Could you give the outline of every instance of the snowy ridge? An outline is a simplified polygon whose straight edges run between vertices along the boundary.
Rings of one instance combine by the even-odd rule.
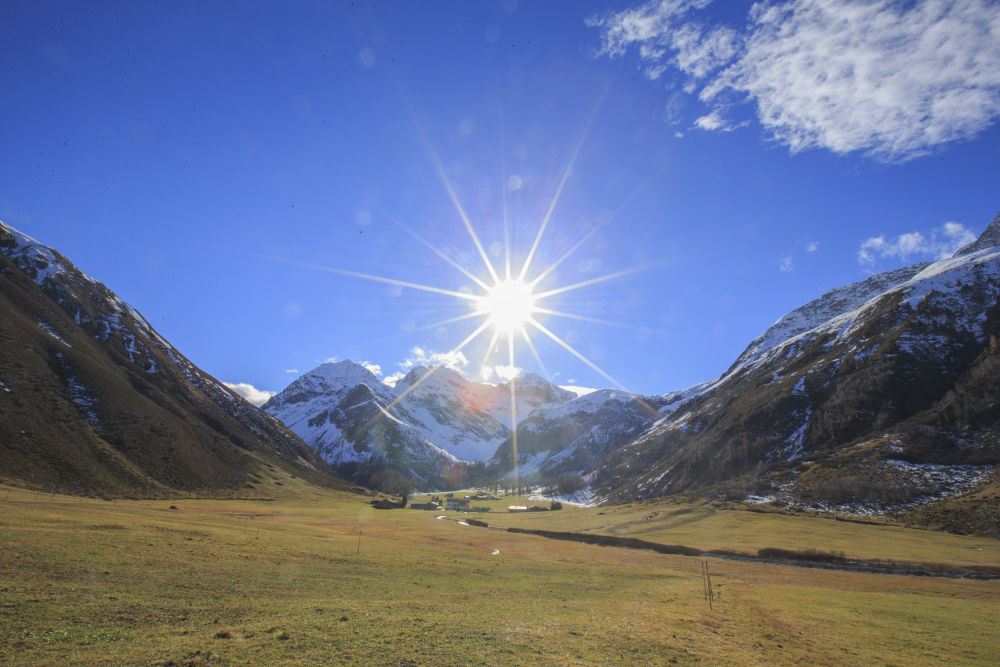
[[[509,436],[511,415],[510,384],[494,385],[473,382],[447,368],[414,367],[393,388],[383,384],[367,369],[349,360],[336,363],[325,363],[300,377],[266,403],[264,409],[278,418],[331,462],[365,460],[369,455],[350,448],[366,437],[362,433],[346,432],[344,426],[350,416],[346,411],[343,401],[359,387],[370,389],[373,405],[388,419],[400,426],[401,438],[407,443],[421,442],[433,458],[451,461],[487,460]],[[518,420],[526,419],[534,409],[574,398],[575,394],[561,389],[537,376],[531,374],[514,380]]]
[[[86,274],[57,252],[0,221],[0,250],[48,294],[66,309],[77,325],[98,341],[118,347],[131,362],[148,374],[160,374],[163,370],[150,348],[157,348],[165,354],[175,369],[193,385],[228,413],[240,420],[255,435],[262,435],[266,420],[272,429],[277,425],[270,416],[247,402],[220,383],[203,374],[150,325],[137,309],[125,302],[101,283]],[[39,320],[39,325],[49,334],[67,346],[72,347],[47,323]],[[92,402],[86,406],[90,422]],[[90,298],[82,299],[79,293],[88,293]],[[71,297],[72,308],[65,303]],[[79,399],[85,403],[89,400],[83,397]]]
[[[984,341],[985,305],[996,302],[1000,277],[1000,249],[995,247],[945,259],[929,264],[918,264],[878,276],[889,276],[888,283],[912,271],[911,277],[860,302],[851,309],[837,314],[816,324],[811,328],[793,333],[783,340],[777,340],[781,331],[790,332],[802,327],[809,318],[800,315],[789,319],[796,326],[780,327],[776,324],[755,341],[722,376],[703,385],[699,395],[714,390],[735,376],[763,366],[781,367],[796,356],[817,336],[833,336],[831,343],[851,340],[866,321],[866,316],[894,295],[902,295],[907,306],[913,311],[928,296],[933,295],[940,305],[949,305],[950,314],[940,324],[969,331],[980,341]],[[971,284],[983,284],[989,286],[979,305],[969,302],[960,292]],[[810,317],[819,318],[831,309],[813,308],[808,311]],[[869,292],[862,290],[852,292],[853,301],[860,301]],[[873,352],[870,347],[852,353],[863,357]],[[849,300],[837,300],[839,305],[846,304]],[[787,315],[779,321],[786,321]]]
[[[0,221],[0,230],[5,231],[13,238],[13,247],[2,251],[14,261],[41,287],[48,279],[67,270],[52,249],[41,244],[31,237],[11,227]]]
[[[540,406],[525,416],[537,420],[551,420],[565,418],[578,413],[594,413],[601,409],[609,400],[624,404],[634,400],[642,400],[642,396],[624,391],[612,389],[601,389],[559,404]]]
[[[854,311],[872,299],[881,295],[891,288],[906,283],[928,266],[928,263],[919,263],[898,269],[874,275],[862,281],[830,290],[822,296],[784,315],[749,345],[733,364],[733,368],[745,366],[758,360],[771,349],[819,326],[840,315]]]

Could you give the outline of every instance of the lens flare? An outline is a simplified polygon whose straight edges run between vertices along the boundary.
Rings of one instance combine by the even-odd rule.
[[[485,315],[490,323],[500,335],[505,335],[521,330],[526,323],[530,321],[536,309],[535,305],[536,297],[530,284],[519,280],[506,279],[496,283],[493,287],[488,288],[485,294],[478,300],[478,312]]]

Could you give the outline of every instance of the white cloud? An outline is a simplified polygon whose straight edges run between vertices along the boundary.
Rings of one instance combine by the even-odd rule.
[[[393,387],[398,383],[398,381],[405,377],[406,373],[404,372],[396,372],[382,379],[382,383],[388,386]]]
[[[788,255],[782,257],[780,262],[779,267],[782,272],[792,272],[794,268],[793,258]]]
[[[578,397],[586,395],[594,392],[599,390],[592,388],[573,385],[560,385],[560,388],[575,393]]]
[[[812,253],[816,252],[819,247],[819,242],[814,241],[808,243],[806,247],[807,252]]]
[[[431,367],[436,366],[442,366],[448,368],[464,375],[466,368],[470,362],[461,351],[452,351],[440,353],[431,351],[415,345],[410,351],[410,355],[403,361],[396,364],[401,370],[382,378],[381,382],[389,386],[394,386],[413,368],[419,366]],[[360,364],[378,376],[382,371],[380,366],[369,362],[362,362]]]
[[[725,128],[727,124],[718,110],[713,110],[713,111],[696,119],[695,126],[701,129],[710,131]]]
[[[877,258],[891,258],[907,261],[911,259],[941,259],[951,256],[960,248],[976,240],[976,235],[961,224],[954,222],[948,222],[938,228],[933,229],[928,235],[919,231],[904,233],[891,240],[887,240],[884,235],[869,238],[862,243],[857,254],[858,262],[863,266],[872,268]]]
[[[737,45],[736,32],[726,27],[706,28],[684,17],[690,10],[705,8],[712,0],[654,0],[638,7],[587,19],[587,26],[602,28],[602,47],[600,53],[612,57],[623,55],[632,44],[639,44],[639,55],[644,74],[651,79],[657,79],[672,66],[696,78],[702,78],[711,71],[723,65],[735,55]]]
[[[376,376],[380,376],[382,374],[382,370],[380,365],[370,362],[366,361],[362,361],[358,364],[360,365],[368,370]]]
[[[254,405],[260,407],[269,399],[276,394],[276,392],[258,389],[249,383],[224,383],[225,385]]]
[[[512,365],[493,365],[493,371],[496,375],[496,376],[502,380],[508,381],[521,375],[523,371],[522,368]]]
[[[296,368],[290,368],[283,371],[287,374],[298,374],[299,372],[300,371]]]
[[[904,161],[922,155],[947,142],[972,138],[1000,117],[1000,14],[993,0],[920,0],[904,3],[893,0],[798,0],[756,3],[750,10],[747,26],[740,34],[724,26],[706,26],[693,14],[711,0],[655,0],[631,9],[587,20],[588,25],[601,28],[602,54],[616,58],[637,44],[640,67],[652,79],[673,68],[688,79],[683,87],[695,93],[710,108],[695,124],[705,130],[733,130],[718,112],[739,99],[752,103],[760,122],[774,138],[795,152],[823,147],[839,154],[859,151],[884,161]]]
[[[450,351],[441,353],[429,351],[416,345],[411,350],[411,356],[405,361],[400,363],[399,366],[404,369],[411,368],[418,365],[431,366],[441,365],[460,373],[464,368],[468,366],[469,361],[461,351]]]

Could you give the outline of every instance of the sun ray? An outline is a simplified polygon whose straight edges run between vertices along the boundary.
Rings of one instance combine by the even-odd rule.
[[[469,218],[459,200],[439,158],[422,126],[417,122],[420,133],[438,176],[442,184],[446,190],[464,225],[494,281],[500,280],[480,241],[472,226]]]
[[[516,399],[515,378],[511,377],[508,382],[510,390],[510,402],[512,443],[513,469],[515,487],[519,487],[518,459],[517,444],[517,420]],[[514,355],[513,332],[508,331],[507,336],[508,340],[509,360],[509,368],[514,369]]]
[[[428,371],[395,398],[384,410],[380,408],[380,411],[388,413],[397,405],[409,394],[443,366],[442,364],[436,364],[428,369]],[[462,349],[491,325],[486,321],[464,340],[446,354],[450,355],[456,353]],[[381,414],[377,414],[352,434],[352,440],[356,440],[360,435],[368,430],[378,418]]]
[[[505,280],[509,281],[511,277],[510,231],[509,218],[509,211],[506,162],[504,144],[503,116],[501,111],[500,125],[501,161],[501,181],[500,185],[502,205],[502,211],[504,238]]]
[[[462,315],[414,328],[410,330],[376,339],[372,342],[383,342],[411,335],[411,334],[434,329],[438,327],[481,316],[484,314],[479,311],[474,311]]]
[[[592,369],[611,382],[617,387],[624,391],[628,391],[623,385],[571,346],[534,319],[532,317],[527,321],[535,327]]]
[[[411,288],[424,291],[441,294],[467,300],[475,301],[481,297],[475,295],[411,282],[327,266],[282,259],[277,260],[305,268],[309,268],[320,271],[335,273],[398,286]]]
[[[556,206],[586,137],[587,129],[585,129],[584,133],[577,145],[571,158],[565,170],[551,202],[544,217],[528,254],[521,269],[518,280],[524,280],[538,246]]]
[[[598,277],[577,283],[533,295],[536,300],[538,300],[584,287],[611,280],[642,271],[647,270],[658,264],[646,264],[603,276]]]
[[[568,313],[536,306],[534,312],[587,322],[628,329],[639,331],[645,331],[649,329],[615,321]]]
[[[489,344],[488,344],[480,366],[480,375],[483,375],[482,371],[486,368],[487,363],[493,351],[493,349],[499,336],[499,329],[494,328],[493,334]],[[489,379],[485,377],[482,379]]]
[[[639,396],[631,392],[620,383],[568,344],[532,318],[529,322],[541,331],[554,341],[608,380],[620,389],[631,395],[633,400],[638,403],[654,417],[658,417],[660,413]]]
[[[519,330],[525,342],[528,346],[542,371],[544,378],[549,376],[547,369],[529,336],[524,326],[522,325]]]
[[[494,281],[499,281],[498,276],[469,220],[468,216],[460,202],[424,127],[410,101],[396,82],[403,103],[407,109],[420,137],[424,144],[438,177],[448,194],[466,229],[474,243],[490,274]]]
[[[392,215],[384,211],[380,211],[380,213],[399,227],[457,270],[477,284],[481,289],[488,289],[488,285],[454,260],[438,248],[414,232]]]
[[[599,111],[611,90],[610,81],[594,106],[586,123],[572,155],[563,173],[562,177],[537,233],[527,257],[520,271],[518,280],[523,281],[527,273],[539,243],[560,198],[565,185],[582,148],[587,138]]]
[[[556,260],[547,266],[543,272],[533,279],[530,283],[532,287],[537,285],[580,247],[597,233],[601,229],[613,220],[631,201],[637,197],[641,189],[637,189],[634,193],[614,210],[606,216],[594,227],[582,237],[565,253]]]

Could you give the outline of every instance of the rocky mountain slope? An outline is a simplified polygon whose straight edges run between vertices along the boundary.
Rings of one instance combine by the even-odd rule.
[[[582,477],[592,471],[596,463],[643,432],[660,416],[658,409],[668,405],[667,400],[659,396],[640,396],[617,390],[602,389],[563,403],[540,406],[518,423],[515,463],[515,443],[512,437],[506,438],[489,462],[502,475],[516,475],[530,483],[556,487],[565,495],[582,487]]]
[[[262,472],[278,465],[324,483],[337,483],[318,456],[279,421],[250,404],[190,362],[151,327],[146,319],[102,284],[81,272],[61,254],[0,222],[0,479],[52,490],[103,495],[170,495],[181,492],[258,494]]]
[[[1000,216],[975,243],[944,260],[888,272],[833,291],[782,318],[753,342],[720,378],[703,386],[650,428],[590,470],[594,491],[612,501],[715,488],[734,498],[752,497],[824,507],[882,509],[907,507],[970,488],[990,478],[1000,460],[997,437],[1000,426],[1000,392],[990,371],[996,368],[996,337],[1000,332]]]
[[[384,489],[399,484],[401,476],[424,488],[449,486],[466,479],[467,463],[487,459],[510,434],[511,385],[491,385],[472,382],[444,367],[428,375],[428,368],[416,366],[393,387],[385,385],[361,365],[347,360],[324,364],[298,378],[264,405],[264,409],[284,422],[328,462],[350,478]],[[539,406],[560,404],[576,396],[534,375],[513,380],[517,415],[526,415]]]

